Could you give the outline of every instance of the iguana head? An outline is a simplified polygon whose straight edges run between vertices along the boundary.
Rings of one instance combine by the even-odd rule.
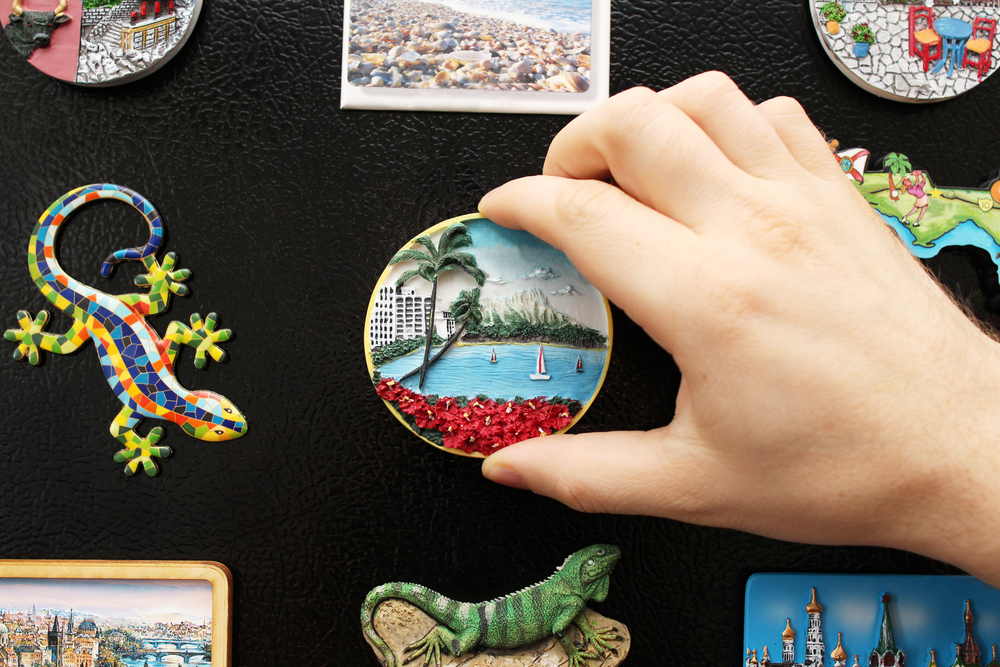
[[[602,601],[607,594],[608,584],[608,576],[621,557],[621,551],[617,546],[604,544],[596,544],[577,552],[570,557],[563,569],[567,569],[571,572],[577,570],[579,574],[579,584],[586,598]]]

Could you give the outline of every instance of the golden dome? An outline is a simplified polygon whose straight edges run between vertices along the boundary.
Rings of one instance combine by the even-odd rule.
[[[765,661],[770,662],[769,654],[767,646],[763,646],[763,658],[761,658]]]
[[[814,586],[812,589],[812,597],[811,602],[807,604],[805,609],[808,614],[816,613],[820,613],[823,609],[821,605],[817,602],[816,597],[816,589]]]
[[[966,610],[965,614],[964,619],[967,624],[971,624],[973,620],[973,616],[971,612],[970,604],[970,600],[966,600]]]
[[[782,636],[783,641],[794,640],[795,636],[795,632],[790,625],[790,619],[786,619],[786,629],[783,631]]]
[[[757,653],[756,649],[753,649],[752,656],[751,661],[750,659],[750,664],[755,665],[759,664],[758,663],[757,657]]]
[[[838,632],[838,643],[836,647],[831,654],[832,659],[837,662],[841,662],[846,661],[847,657],[847,653],[843,648],[841,642],[841,633]]]

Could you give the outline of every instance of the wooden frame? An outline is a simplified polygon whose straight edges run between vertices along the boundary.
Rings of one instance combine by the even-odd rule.
[[[232,624],[231,614],[232,598],[231,574],[225,566],[217,562],[199,561],[122,561],[100,560],[0,560],[0,610],[10,610],[3,588],[9,579],[53,580],[106,580],[110,586],[115,582],[131,582],[142,580],[155,587],[159,581],[166,589],[178,587],[170,582],[188,582],[205,581],[211,585],[211,660],[200,663],[214,667],[231,667],[230,648]],[[99,616],[95,612],[78,606],[74,610],[75,614]],[[142,591],[137,589],[134,594],[141,597]]]

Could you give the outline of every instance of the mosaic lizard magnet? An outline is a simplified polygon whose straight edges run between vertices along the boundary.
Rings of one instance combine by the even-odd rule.
[[[444,221],[412,240],[394,256],[382,274],[371,297],[367,315],[366,360],[377,394],[403,424],[428,443],[450,452],[481,457],[509,444],[566,430],[582,417],[602,385],[610,357],[612,324],[609,306],[604,296],[579,273],[564,254],[523,231],[508,230],[475,213]]]
[[[180,282],[190,277],[190,270],[176,268],[176,255],[168,252],[161,265],[155,257],[163,239],[163,227],[159,214],[142,195],[118,185],[96,184],[75,189],[58,199],[41,215],[28,243],[28,267],[33,280],[45,297],[74,320],[69,330],[61,335],[43,332],[49,313],[43,309],[34,319],[23,309],[16,314],[20,328],[7,330],[4,337],[18,345],[13,358],[38,365],[42,350],[62,355],[76,351],[89,338],[93,339],[107,381],[123,405],[111,425],[110,432],[125,448],[114,455],[117,462],[127,462],[125,473],[132,476],[141,465],[148,476],[155,476],[159,470],[153,459],[170,456],[171,448],[158,445],[164,430],[156,426],[144,437],[135,430],[143,418],[163,419],[178,424],[190,436],[207,441],[223,441],[238,438],[247,432],[247,420],[227,398],[209,391],[184,389],[174,377],[173,365],[182,346],[195,348],[195,367],[205,368],[208,356],[220,362],[226,355],[218,345],[232,337],[229,329],[217,329],[217,315],[211,312],[204,320],[197,313],[190,316],[190,326],[173,320],[162,339],[145,319],[166,310],[171,293],[184,297],[190,290]],[[119,250],[106,257],[101,267],[101,275],[108,276],[116,262],[140,261],[148,272],[135,278],[136,285],[150,289],[148,294],[109,295],[83,284],[65,273],[56,259],[55,244],[59,230],[72,213],[89,202],[108,198],[128,203],[141,213],[151,232],[146,246]]]
[[[586,607],[590,601],[603,602],[608,596],[611,573],[621,555],[620,549],[612,545],[596,544],[572,554],[548,579],[502,597],[478,603],[458,602],[421,585],[397,582],[377,586],[367,596],[361,608],[361,623],[366,638],[384,667],[417,664],[452,667],[480,665],[505,665],[509,667],[529,667],[543,665],[566,665],[570,667],[616,667],[627,657],[630,644],[629,631],[620,623],[599,615]]]
[[[942,667],[1000,667],[996,654],[996,642],[1000,641],[1000,592],[969,576],[768,574],[754,574],[747,582],[745,602],[744,667],[823,667],[828,657],[833,667],[866,665],[870,667],[937,667],[940,656]]]
[[[937,186],[926,172],[913,168],[907,155],[892,152],[883,159],[883,172],[865,171],[870,157],[867,150],[855,148],[837,152],[836,157],[845,173],[865,198],[904,242],[912,254],[920,258],[934,257],[942,248],[953,246],[974,246],[987,251],[1000,272],[1000,178],[983,188],[954,188]]]
[[[869,2],[842,0],[806,0],[821,43],[830,58],[851,81],[877,96],[904,102],[925,102],[950,99],[972,88],[989,76],[996,67],[1000,49],[996,34],[1000,10],[997,3],[965,0],[953,2],[911,2],[900,0]]]
[[[202,0],[10,0],[10,12],[0,10],[0,23],[14,48],[35,68],[55,78],[72,83],[90,86],[106,86],[128,82],[150,74],[168,62],[183,46],[191,34],[200,12]]]

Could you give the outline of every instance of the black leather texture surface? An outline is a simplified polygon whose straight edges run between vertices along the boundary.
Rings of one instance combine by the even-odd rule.
[[[0,342],[0,558],[190,559],[222,561],[234,574],[234,666],[377,665],[361,634],[357,613],[368,589],[387,580],[420,582],[459,599],[480,601],[545,578],[572,551],[600,540],[625,549],[607,601],[594,607],[630,626],[634,641],[627,665],[734,665],[741,659],[743,585],[757,571],[940,573],[950,568],[913,555],[881,549],[804,546],[658,519],[579,514],[547,499],[494,485],[482,479],[477,462],[436,451],[409,434],[378,400],[366,375],[362,336],[370,290],[392,254],[410,237],[440,220],[474,210],[484,192],[510,179],[539,172],[548,143],[569,118],[554,116],[339,111],[342,4],[313,0],[207,0],[199,24],[186,48],[159,72],[139,82],[111,89],[83,89],[51,80],[30,67],[5,43],[0,53],[0,328],[14,327],[16,310],[51,308],[32,284],[25,261],[27,240],[42,210],[73,187],[101,181],[127,185],[152,200],[168,228],[164,247],[193,271],[188,298],[174,298],[169,314],[149,320],[162,334],[170,320],[213,311],[235,332],[227,362],[197,372],[183,351],[176,375],[186,387],[211,389],[231,398],[249,418],[250,433],[238,441],[214,444],[193,440],[169,423],[164,443],[175,449],[158,478],[126,478],[111,456],[119,448],[107,429],[121,406],[108,387],[91,344],[72,356],[48,356],[39,369],[11,360],[12,344]],[[878,156],[900,150],[941,184],[977,185],[1000,164],[1000,81],[996,77],[956,100],[921,106],[882,101],[852,85],[823,54],[803,1],[616,0],[613,5],[611,91],[642,85],[661,88],[708,69],[725,70],[757,101],[781,94],[797,97],[828,135]],[[616,309],[613,359],[604,389],[576,430],[648,429],[669,423],[680,377],[669,356]],[[60,258],[69,274],[110,293],[132,292],[137,263],[120,266],[109,281],[99,277],[100,261],[111,251],[145,242],[146,229],[136,212],[121,204],[92,204],[63,233]],[[982,318],[995,322],[996,270],[984,253],[945,249],[931,264]],[[768,470],[746,470],[747,503],[769,479]],[[824,489],[878,480],[818,478],[801,482]],[[64,331],[70,320],[57,312],[49,330]]]

